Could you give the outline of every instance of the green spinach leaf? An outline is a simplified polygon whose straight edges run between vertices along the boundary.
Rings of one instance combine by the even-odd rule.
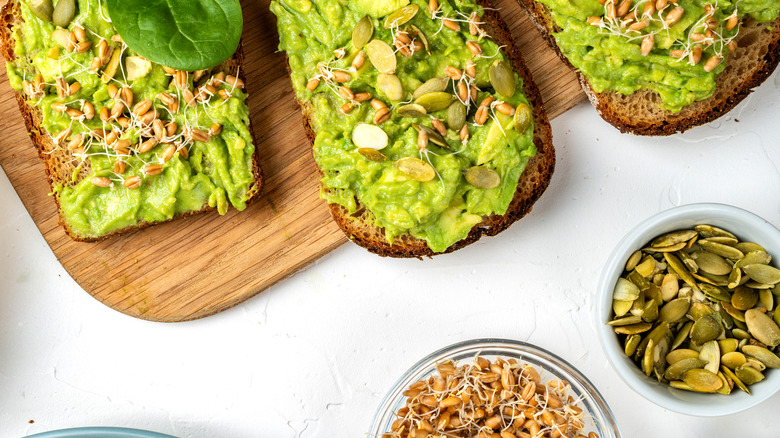
[[[126,44],[140,55],[152,61],[175,69],[191,71],[209,68],[219,64],[234,54],[240,41],[243,25],[243,18],[239,0],[107,0],[108,13],[115,27]]]

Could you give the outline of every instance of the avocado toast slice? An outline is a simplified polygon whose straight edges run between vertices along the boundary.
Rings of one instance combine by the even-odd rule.
[[[119,233],[214,209],[224,214],[231,204],[241,211],[260,194],[262,174],[257,160],[241,70],[243,56],[240,48],[231,58],[212,69],[195,72],[176,71],[150,62],[136,54],[124,44],[109,20],[105,4],[95,0],[81,0],[75,3],[74,15],[63,28],[41,18],[30,8],[39,2],[24,3],[14,0],[3,5],[0,34],[8,75],[28,130],[45,168],[65,231],[76,241],[94,241]]]
[[[271,9],[277,15],[281,49],[287,53],[293,86],[304,113],[305,126],[322,179],[322,192],[338,225],[355,243],[379,255],[397,257],[421,257],[454,251],[487,235],[495,235],[529,212],[548,185],[556,162],[551,131],[540,96],[500,16],[484,2],[436,2],[418,1],[370,2],[352,1],[343,6],[338,2],[325,0],[317,2],[272,1]]]
[[[517,0],[529,14],[548,43],[577,74],[584,90],[602,118],[622,131],[639,135],[670,135],[715,120],[732,109],[772,73],[780,61],[780,3],[775,0],[716,1],[708,0],[633,0],[574,0],[570,2],[558,0]]]

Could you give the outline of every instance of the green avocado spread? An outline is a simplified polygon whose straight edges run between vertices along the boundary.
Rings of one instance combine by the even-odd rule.
[[[271,2],[271,11],[277,16],[281,49],[287,53],[293,86],[300,101],[311,107],[309,113],[316,138],[312,151],[322,173],[322,197],[345,208],[352,214],[383,228],[388,242],[405,233],[426,241],[432,251],[441,252],[468,235],[471,229],[487,216],[505,214],[529,159],[536,154],[529,103],[523,92],[523,80],[513,71],[497,44],[482,30],[483,9],[472,0],[438,2],[438,10],[430,11],[428,1],[395,0],[391,1],[281,0]]]
[[[725,60],[736,47],[736,40],[743,18],[748,15],[759,22],[770,22],[777,19],[780,9],[779,0],[537,0],[549,8],[556,25],[561,31],[552,33],[557,45],[575,68],[583,74],[596,92],[613,91],[628,95],[645,88],[660,94],[663,108],[676,113],[691,103],[711,97],[716,90],[716,78],[725,68]]]
[[[130,226],[162,221],[211,205],[223,215],[230,204],[242,211],[258,189],[253,168],[254,145],[250,134],[248,109],[242,83],[234,77],[238,72],[175,72],[138,56],[121,41],[110,21],[104,4],[97,0],[78,0],[74,18],[65,29],[41,18],[24,1],[20,7],[24,24],[14,29],[16,60],[7,64],[8,75],[12,86],[42,111],[41,125],[52,138],[54,149],[40,151],[45,154],[62,154],[65,166],[75,169],[69,181],[55,185],[54,190],[65,224],[74,237],[93,239]]]

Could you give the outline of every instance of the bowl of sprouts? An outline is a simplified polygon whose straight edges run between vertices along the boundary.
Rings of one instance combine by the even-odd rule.
[[[371,424],[369,436],[379,438],[422,437],[435,436],[493,438],[560,437],[575,438],[617,438],[621,435],[613,414],[602,396],[591,382],[569,363],[544,349],[523,342],[503,339],[476,339],[462,342],[443,348],[423,358],[402,375],[385,396]]]

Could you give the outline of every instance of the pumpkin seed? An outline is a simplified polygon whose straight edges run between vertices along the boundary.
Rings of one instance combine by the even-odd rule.
[[[746,281],[748,282],[744,282],[745,286],[755,289],[762,290],[769,290],[771,289],[775,286],[772,284],[761,283],[753,281]],[[742,279],[746,278],[748,277],[742,277],[744,278]]]
[[[431,128],[426,126],[413,123],[412,126],[417,132],[425,131],[428,135],[430,142],[440,147],[446,148],[450,148],[445,139],[435,130]]]
[[[630,272],[631,271],[637,266],[642,259],[643,252],[639,251],[635,251],[629,258],[626,264],[625,270]]]
[[[482,189],[492,189],[498,187],[500,184],[500,176],[493,170],[483,166],[474,166],[464,170],[464,176],[468,183],[477,188]]]
[[[528,130],[532,123],[533,119],[532,111],[528,105],[522,103],[517,106],[515,110],[514,119],[514,128],[517,133],[524,133]]]
[[[641,323],[643,318],[640,316],[632,315],[623,318],[619,318],[611,321],[607,323],[607,325],[616,326],[623,326]]]
[[[456,99],[454,95],[444,92],[432,92],[421,95],[414,103],[425,108],[428,113],[432,113],[436,111],[447,109]]]
[[[762,363],[767,367],[773,368],[780,369],[780,358],[776,354],[765,348],[760,346],[754,345],[746,345],[741,348],[743,353],[758,360]]]
[[[29,3],[29,7],[32,12],[39,18],[45,22],[52,22],[52,18],[54,7],[51,0],[34,0]]]
[[[642,369],[648,378],[651,374],[653,369],[653,352],[655,345],[654,340],[650,339],[645,350],[642,360]]]
[[[723,383],[723,386],[719,389],[715,392],[726,395],[730,394],[733,385],[730,385],[727,379],[722,372],[718,372],[717,374]]]
[[[666,322],[674,322],[683,318],[687,313],[690,307],[690,300],[686,298],[678,298],[671,301],[664,305],[659,311],[659,321]]]
[[[699,354],[699,358],[707,362],[703,368],[713,373],[717,374],[720,367],[720,361],[721,357],[719,345],[717,341],[711,340],[703,345],[702,349]]]
[[[766,377],[759,371],[754,368],[749,366],[743,365],[735,370],[735,374],[744,384],[748,385],[752,385],[761,381]]]
[[[54,7],[51,20],[54,25],[64,28],[67,28],[74,18],[76,8],[74,0],[59,0]]]
[[[724,332],[724,328],[711,316],[707,316],[701,318],[693,324],[691,329],[690,338],[693,343],[697,345],[702,345],[707,342],[718,338]]]
[[[692,273],[697,273],[699,270],[699,266],[697,262],[687,253],[683,251],[676,252],[683,263],[686,267]]]
[[[733,381],[735,385],[743,391],[750,395],[751,394],[749,390],[745,384],[731,370],[722,365],[721,370],[725,376]]]
[[[664,302],[661,296],[661,290],[659,286],[657,286],[653,283],[651,283],[649,288],[644,291],[646,300],[655,302],[657,306],[661,306]]]
[[[676,335],[672,344],[672,349],[676,349],[681,345],[688,339],[693,323],[692,321],[688,321],[681,327]]]
[[[415,4],[411,4],[398,9],[389,15],[386,19],[384,25],[384,29],[390,29],[394,27],[399,27],[412,20],[419,10],[419,6]]]
[[[626,277],[638,287],[640,291],[646,290],[650,287],[650,283],[640,274],[635,270]]]
[[[654,326],[650,323],[640,322],[642,323],[633,324],[625,326],[619,326],[614,328],[615,333],[620,334],[626,334],[630,335],[647,332]]]
[[[613,310],[616,317],[621,317],[628,313],[632,306],[634,300],[613,300]]]
[[[708,241],[713,242],[720,243],[729,246],[737,245],[738,241],[736,238],[725,236],[715,236],[707,238]]]
[[[688,316],[694,321],[697,321],[703,317],[711,315],[716,312],[710,306],[704,303],[700,302],[693,302],[688,312]]]
[[[658,319],[659,313],[658,305],[656,301],[650,300],[645,303],[641,316],[642,319],[647,322],[653,322]]]
[[[400,159],[395,162],[395,166],[404,174],[414,180],[422,182],[425,182],[433,180],[435,176],[435,171],[431,165],[421,159],[414,157],[406,157]]]
[[[352,44],[355,49],[358,50],[362,49],[364,45],[371,41],[374,31],[373,23],[370,17],[366,15],[358,22],[353,30],[352,37]]]
[[[359,148],[366,148],[378,150],[385,148],[388,145],[389,139],[386,133],[379,127],[375,125],[364,123],[359,123],[354,127],[352,134],[352,142]]]
[[[745,256],[740,250],[733,247],[707,239],[697,241],[701,247],[710,252],[719,255],[728,259],[737,260]]]
[[[640,293],[639,297],[632,303],[632,307],[630,311],[632,315],[639,316],[641,317],[645,303],[645,299],[644,294]]]
[[[707,251],[697,251],[690,256],[695,260],[698,267],[701,270],[714,275],[728,275],[732,270],[732,266],[723,257]]]
[[[733,338],[728,338],[726,339],[722,339],[718,341],[722,355],[732,352],[736,351],[738,347],[738,341]]]
[[[694,392],[693,388],[689,385],[686,383],[682,381],[670,381],[669,384],[672,388],[690,391]]]
[[[733,246],[737,249],[746,254],[753,251],[761,251],[766,252],[765,248],[755,243],[751,242],[741,242]]]
[[[724,276],[713,275],[703,271],[699,271],[701,275],[696,274],[692,274],[692,276],[698,279],[707,283],[723,287],[728,287],[729,279],[728,281],[728,276],[722,275]]]
[[[768,346],[773,348],[780,344],[780,327],[768,316],[762,312],[756,309],[750,309],[745,312],[745,322],[748,328],[748,332],[757,340]]]
[[[758,295],[755,290],[745,286],[740,286],[736,288],[736,289],[731,298],[731,303],[734,308],[742,311],[747,310],[753,308],[758,301]]]
[[[656,265],[654,259],[650,256],[646,256],[642,261],[642,262],[635,267],[636,272],[642,277],[645,282],[644,277],[649,277],[654,270]]]
[[[636,351],[639,344],[641,340],[641,336],[638,334],[629,335],[626,339],[626,341],[624,349],[624,353],[629,357],[633,355]]]
[[[742,268],[746,275],[757,282],[770,285],[780,283],[780,269],[774,267],[769,265],[755,263],[742,266]]]
[[[495,91],[505,97],[510,98],[515,94],[516,85],[513,71],[507,63],[501,60],[495,60],[489,69],[489,80]],[[523,130],[517,132],[525,132]]]
[[[644,351],[648,344],[651,339],[655,345],[663,338],[666,337],[670,330],[670,326],[668,322],[662,322],[652,330],[640,344],[638,347],[639,351]]]
[[[728,302],[723,301],[721,304],[722,308],[733,318],[741,322],[745,322],[745,316],[743,312],[735,308]]]
[[[663,253],[676,252],[686,247],[686,243],[684,242],[670,246],[666,247],[648,247],[643,249],[647,252],[654,253]]]
[[[359,148],[358,153],[371,161],[378,162],[382,162],[386,161],[387,157],[376,149],[368,148]]]
[[[668,274],[670,273],[664,275],[662,282],[661,289],[661,296],[664,301],[669,301],[673,299],[678,294],[679,290],[679,283],[677,277],[673,274]]]
[[[403,99],[404,95],[404,90],[399,78],[396,75],[380,73],[377,77],[377,89],[386,95],[389,100],[394,101],[399,101]]]
[[[384,41],[375,39],[366,44],[365,48],[368,58],[377,70],[381,73],[388,75],[392,74],[395,72],[397,65],[397,60],[393,49],[386,43]],[[390,100],[401,100],[399,99],[392,99]]]
[[[423,106],[416,104],[409,104],[400,106],[396,109],[396,113],[403,117],[418,118],[424,117],[428,114],[426,110]]]
[[[414,25],[410,26],[412,30],[417,36],[423,44],[428,55],[431,55],[429,44],[428,40],[424,33],[417,27]]]
[[[703,224],[693,227],[701,236],[705,238],[716,237],[728,237],[736,239],[736,236],[729,232],[720,228],[715,227],[710,225]]]
[[[669,253],[664,253],[663,256],[666,261],[671,269],[685,282],[694,290],[699,290],[695,280],[688,270],[686,268],[678,257],[673,254]]]
[[[756,264],[767,265],[772,262],[772,257],[764,251],[751,251],[744,254],[746,255],[737,261],[734,265],[735,268],[740,268],[746,265],[751,265]]]
[[[752,336],[744,329],[736,328],[731,330],[731,332],[733,336],[737,339],[744,340],[748,340],[752,338]]]
[[[727,287],[730,289],[734,289],[742,282],[741,269],[735,265],[730,274],[729,274]]]
[[[450,79],[447,77],[435,77],[428,80],[414,90],[413,98],[417,99],[423,95],[434,92],[442,92],[446,90],[448,86]]]
[[[764,307],[769,311],[772,311],[774,308],[774,296],[770,289],[763,289],[758,292],[760,304]]]
[[[461,102],[457,101],[452,103],[448,109],[447,114],[447,123],[448,127],[454,131],[459,131],[464,125],[466,120],[467,114],[467,110],[465,106]]]
[[[721,358],[721,364],[731,369],[735,369],[741,366],[746,362],[746,358],[743,353],[734,351],[729,353],[724,354]]]
[[[695,369],[699,369],[706,365],[707,361],[697,358],[685,358],[681,359],[667,367],[664,373],[664,378],[668,380],[679,380],[689,371]]]
[[[651,243],[651,247],[656,248],[662,248],[671,246],[676,245],[680,243],[685,243],[698,234],[695,230],[681,230],[668,233],[655,238]]]
[[[700,290],[705,294],[713,299],[719,301],[728,302],[732,299],[729,293],[717,286],[709,284],[703,283],[698,284]]]
[[[723,384],[719,377],[713,372],[703,369],[692,369],[687,371],[683,377],[683,381],[691,387],[694,391],[701,392],[713,392],[720,388]]]
[[[666,360],[669,365],[672,365],[684,359],[690,359],[692,358],[699,359],[699,352],[689,349],[676,349],[667,354]]]
[[[767,368],[766,365],[756,359],[752,357],[748,357],[746,360],[745,364],[742,366],[753,368],[759,371],[763,372]]]
[[[115,75],[118,69],[119,65],[121,61],[122,50],[114,50],[111,55],[109,61],[103,71],[101,79],[102,83],[106,83],[110,82]]]
[[[635,284],[630,281],[623,278],[619,278],[613,291],[613,299],[621,301],[632,301],[638,298],[640,293],[639,288]]]

